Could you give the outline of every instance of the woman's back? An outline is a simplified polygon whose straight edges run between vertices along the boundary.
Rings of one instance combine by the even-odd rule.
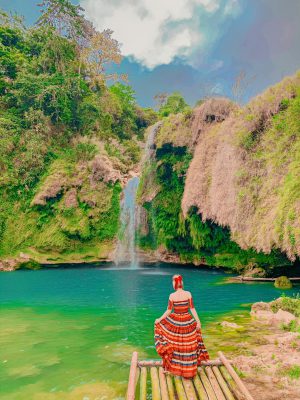
[[[170,298],[173,302],[176,301],[187,300],[191,298],[192,297],[190,292],[188,291],[182,290],[184,289],[180,289],[176,291],[172,293],[171,292]]]

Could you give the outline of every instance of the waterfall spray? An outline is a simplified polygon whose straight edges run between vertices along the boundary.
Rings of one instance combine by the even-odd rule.
[[[140,215],[141,217],[140,207],[136,202],[136,196],[139,183],[139,177],[137,176],[128,180],[126,185],[123,190],[121,205],[120,226],[114,260],[117,265],[129,262],[132,269],[133,268],[137,268],[139,264],[139,258],[136,249],[136,231],[140,224]],[[161,125],[161,121],[151,127],[145,144],[144,153],[141,162],[141,168],[151,160],[155,152],[154,143],[155,137],[158,130]]]
[[[135,249],[135,242],[136,220],[136,194],[139,181],[139,177],[134,177],[129,179],[126,186],[124,187],[121,205],[120,226],[118,237],[118,242],[115,255],[115,263],[118,265],[125,262],[130,262],[130,266],[135,269],[138,265],[138,258]]]

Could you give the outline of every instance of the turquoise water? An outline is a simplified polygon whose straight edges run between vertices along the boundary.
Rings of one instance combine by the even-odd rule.
[[[0,334],[0,377],[1,399],[31,399],[35,400],[72,399],[124,399],[128,374],[128,369],[132,351],[137,350],[142,358],[156,357],[153,341],[153,322],[165,311],[171,287],[171,277],[175,272],[183,275],[186,289],[191,291],[203,326],[204,338],[213,347],[212,339],[205,337],[205,328],[209,323],[222,318],[222,314],[237,310],[246,310],[243,304],[258,301],[269,301],[279,296],[284,291],[274,288],[272,283],[223,284],[224,278],[230,276],[218,270],[208,270],[170,265],[144,266],[136,270],[123,268],[117,269],[108,265],[96,267],[76,267],[43,269],[36,271],[20,271],[0,274],[1,329]],[[300,287],[296,286],[285,293],[290,295],[300,293]]]

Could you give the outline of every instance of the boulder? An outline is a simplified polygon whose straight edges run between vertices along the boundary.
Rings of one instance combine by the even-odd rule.
[[[251,312],[256,313],[254,312],[261,311],[271,311],[271,307],[269,303],[260,301],[262,302],[257,302],[253,304],[251,308]]]
[[[265,322],[271,323],[272,320],[274,315],[272,311],[262,310],[259,310],[255,311],[251,311],[250,314],[253,317],[257,319],[267,321]]]
[[[4,260],[0,260],[0,271],[3,271],[8,272],[13,271],[17,268],[18,262],[16,259],[2,259]]]
[[[272,310],[271,305],[270,303],[261,302],[257,302],[252,305],[250,315],[255,318],[260,320],[264,320],[264,321],[273,325],[278,325],[283,324],[287,325],[293,320],[297,320],[297,317],[291,313],[287,311],[282,310],[281,307],[275,314]]]
[[[29,260],[30,259],[30,255],[26,254],[27,253],[20,252],[19,255],[20,258],[25,260]]]
[[[275,324],[283,324],[288,325],[291,321],[296,320],[297,320],[297,317],[291,313],[290,312],[279,309],[274,315],[273,313],[272,323]]]
[[[10,272],[19,269],[38,269],[40,268],[40,264],[30,258],[27,254],[21,252],[19,257],[2,259],[0,261],[0,271]]]

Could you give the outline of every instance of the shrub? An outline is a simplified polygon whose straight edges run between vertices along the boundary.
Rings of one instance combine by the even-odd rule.
[[[280,276],[275,279],[274,285],[276,288],[287,289],[292,288],[292,283],[289,279],[288,277],[284,276]]]

